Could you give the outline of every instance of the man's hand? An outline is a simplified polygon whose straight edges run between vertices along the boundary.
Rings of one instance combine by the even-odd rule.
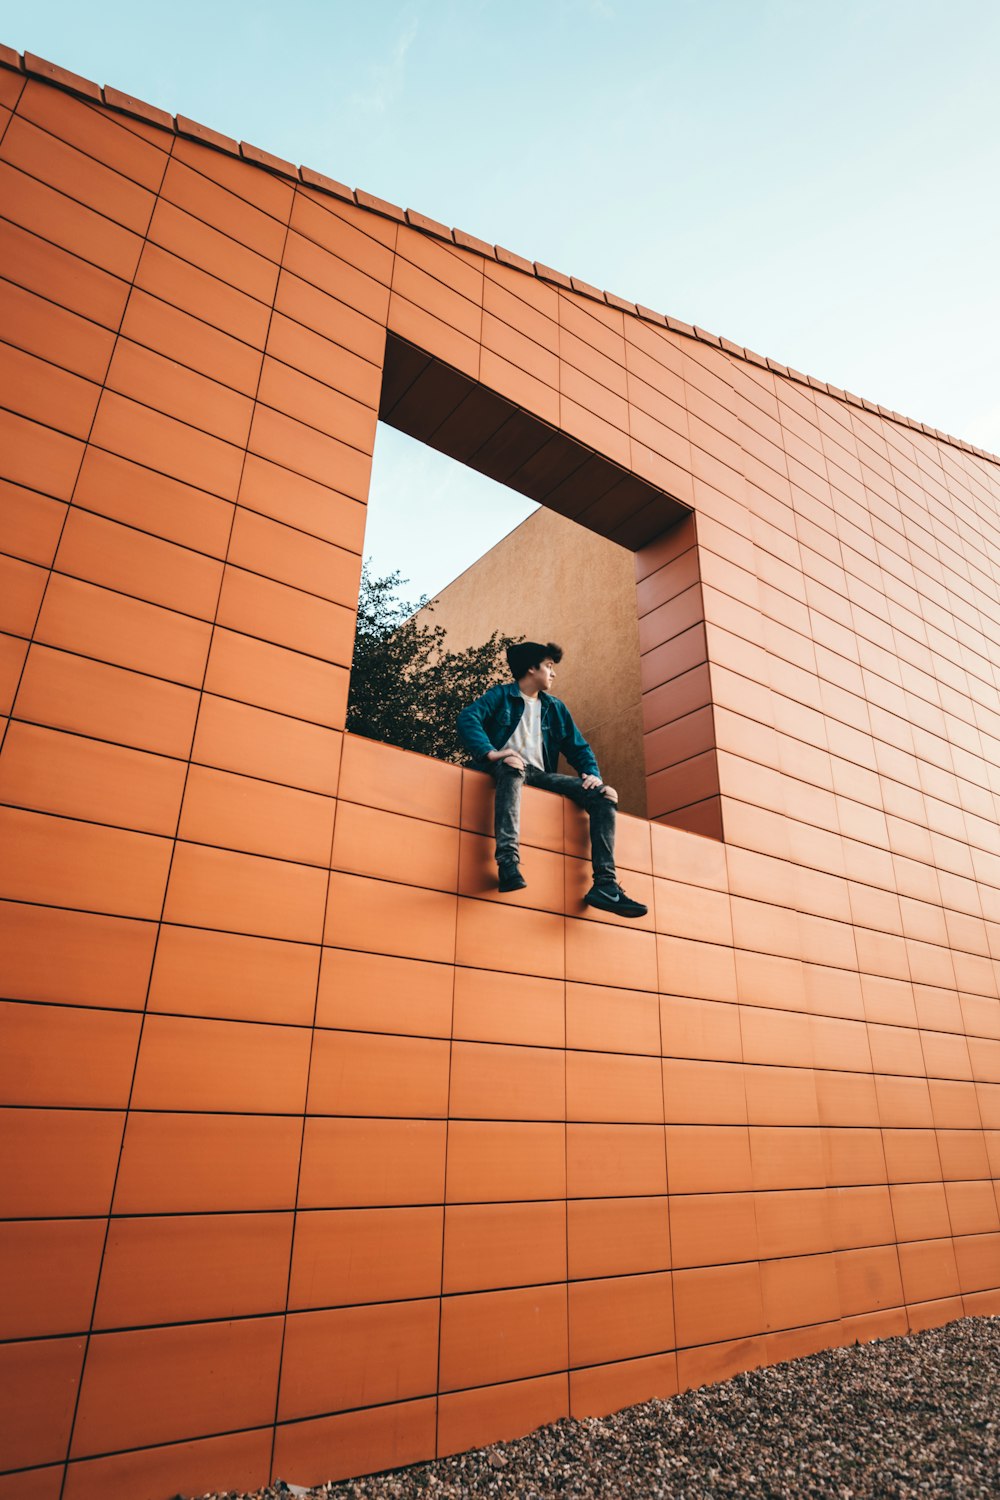
[[[585,791],[597,788],[601,788],[603,795],[607,797],[610,801],[617,803],[618,799],[618,795],[614,788],[602,784],[598,776],[590,775],[586,775],[581,778],[581,785]]]
[[[506,752],[502,750],[494,750],[489,753],[487,758],[492,761],[502,761],[511,765],[514,770],[522,770],[526,769],[525,762],[521,756],[515,752]]]

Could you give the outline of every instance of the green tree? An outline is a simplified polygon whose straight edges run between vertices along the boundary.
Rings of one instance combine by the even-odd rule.
[[[414,615],[428,604],[426,596],[415,604],[398,597],[398,590],[406,582],[398,571],[380,578],[372,577],[367,564],[363,565],[347,715],[348,731],[445,760],[462,761],[465,757],[457,739],[455,724],[459,711],[488,688],[509,675],[505,653],[508,646],[521,638],[494,632],[483,644],[455,652],[446,649],[444,627],[418,622]]]

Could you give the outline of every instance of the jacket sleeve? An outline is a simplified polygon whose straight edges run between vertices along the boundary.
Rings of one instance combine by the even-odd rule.
[[[564,731],[560,751],[568,762],[581,776],[592,775],[600,778],[600,772],[596,758],[589,744],[580,732],[568,710],[564,709],[565,717]]]
[[[457,720],[458,736],[464,748],[475,758],[485,758],[494,748],[485,731],[484,724],[487,717],[495,706],[500,689],[495,686],[468,705],[460,713]]]

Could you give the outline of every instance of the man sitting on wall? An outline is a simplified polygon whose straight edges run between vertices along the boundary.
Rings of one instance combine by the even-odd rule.
[[[519,866],[520,789],[526,784],[565,795],[589,814],[594,884],[583,900],[589,905],[619,916],[634,918],[644,916],[649,908],[627,896],[618,884],[614,856],[617,792],[602,782],[594,753],[576,726],[566,706],[550,692],[563,651],[556,643],[525,642],[509,646],[506,656],[514,681],[495,685],[460,712],[458,720],[458,735],[478,768],[489,770],[495,779],[495,836],[500,892],[511,892],[527,887]],[[579,774],[575,776],[556,774],[560,752]]]

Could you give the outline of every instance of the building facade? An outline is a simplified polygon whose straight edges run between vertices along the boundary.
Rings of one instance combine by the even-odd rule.
[[[743,349],[34,59],[0,48],[0,468],[3,514],[0,958],[4,1017],[0,1240],[5,1290],[0,1495],[45,1500],[254,1488],[275,1473],[300,1484],[410,1462],[837,1344],[1000,1310],[1000,944],[998,462],[988,454]],[[622,879],[651,909],[629,928],[583,910],[585,832],[574,808],[528,793],[524,892],[501,901],[491,887],[487,778],[342,733],[371,455],[379,416],[634,553],[648,817],[620,819]]]

